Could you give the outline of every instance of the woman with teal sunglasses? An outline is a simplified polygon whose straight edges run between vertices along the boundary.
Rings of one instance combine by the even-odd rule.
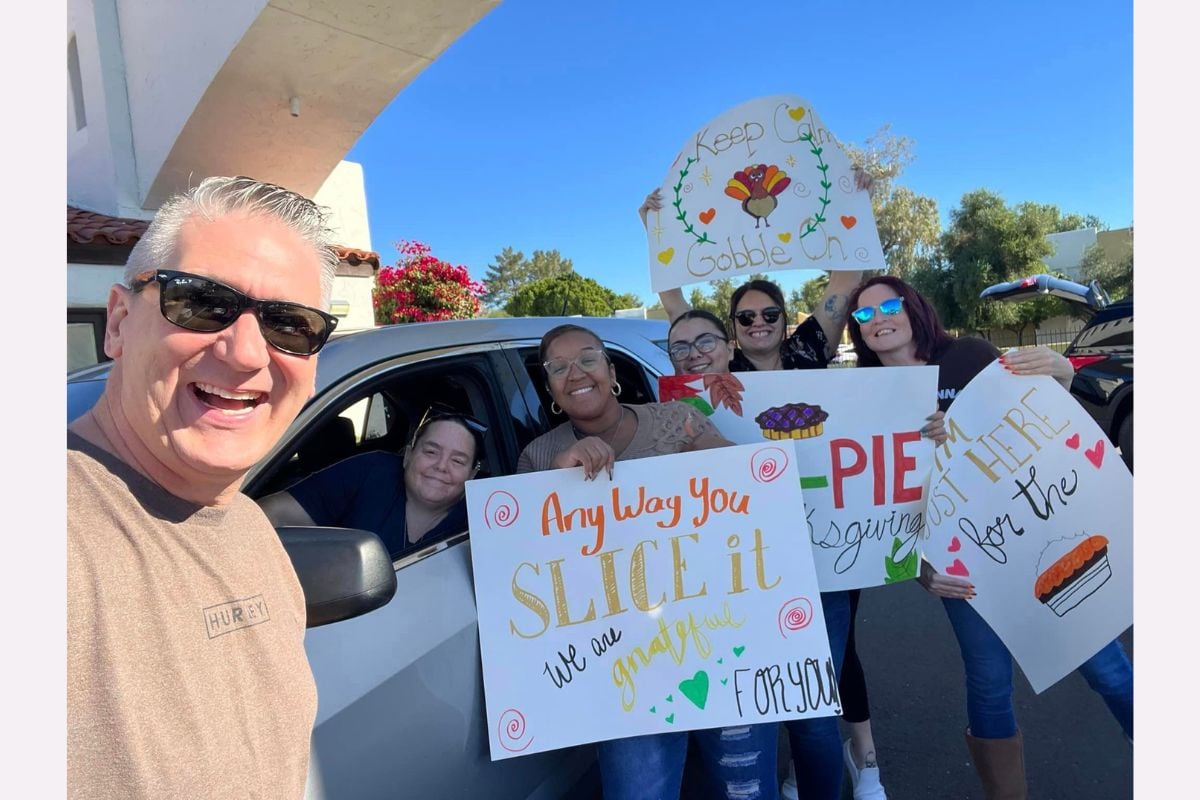
[[[877,276],[862,283],[850,295],[851,318],[848,329],[861,367],[932,365],[939,367],[938,408],[931,438],[940,445],[946,438],[942,417],[955,398],[977,373],[998,359],[1011,372],[1018,375],[1051,375],[1068,389],[1075,373],[1065,357],[1043,346],[1003,355],[989,342],[975,337],[953,338],[947,334],[930,302],[908,284],[892,276]],[[973,584],[964,579],[938,573],[923,560],[919,581],[927,590],[941,598],[959,644],[965,670],[968,726],[965,735],[971,759],[980,777],[987,800],[1027,797],[1022,738],[1013,710],[1012,657],[1001,640],[967,601],[976,595]],[[1133,734],[1133,668],[1119,641],[1115,640],[1078,668],[1089,684],[1101,696],[1131,742]]]

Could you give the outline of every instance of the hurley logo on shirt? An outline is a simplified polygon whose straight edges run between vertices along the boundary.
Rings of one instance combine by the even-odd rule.
[[[248,598],[235,600],[205,608],[203,612],[209,639],[269,621],[269,612],[262,594]]]

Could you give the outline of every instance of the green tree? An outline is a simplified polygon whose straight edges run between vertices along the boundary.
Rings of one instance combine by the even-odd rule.
[[[616,309],[628,309],[639,308],[642,306],[642,302],[638,295],[631,293],[623,293],[615,296]]]
[[[1072,214],[1064,215],[1056,206],[1026,202],[1010,208],[995,192],[982,189],[964,194],[959,207],[951,211],[951,225],[942,236],[941,245],[944,260],[921,267],[911,276],[913,284],[933,302],[946,327],[985,332],[997,328],[1016,332],[1019,341],[1028,328],[1065,310],[1062,301],[1049,296],[1018,302],[981,301],[979,294],[991,284],[1014,280],[1046,271],[1043,260],[1053,252],[1046,235],[1063,230],[1074,229],[1087,218]]]
[[[590,278],[586,278],[572,271],[534,281],[518,289],[505,306],[505,310],[513,317],[573,315],[594,316],[609,316],[619,307],[617,294]]]
[[[483,299],[488,306],[495,308],[504,307],[519,289],[535,281],[574,271],[572,260],[563,258],[557,250],[534,250],[531,258],[527,259],[522,251],[515,251],[510,247],[505,247],[495,258],[494,263],[489,266],[483,282],[487,289]]]
[[[891,134],[889,124],[882,127],[861,145],[846,143],[843,147],[852,164],[860,165],[872,178],[871,201],[874,216],[889,274],[905,278],[918,268],[937,259],[941,228],[936,201],[897,183],[905,168],[914,161],[913,142],[910,138]]]
[[[1097,244],[1086,249],[1080,264],[1080,273],[1084,282],[1096,281],[1115,301],[1133,294],[1133,252],[1116,264],[1108,258],[1104,250]]]
[[[800,295],[802,308],[798,309],[808,314],[812,314],[821,302],[829,282],[829,274],[823,274],[806,282],[800,291]]]

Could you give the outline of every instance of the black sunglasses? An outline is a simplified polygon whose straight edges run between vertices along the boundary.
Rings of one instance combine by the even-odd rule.
[[[323,311],[293,302],[257,300],[235,289],[206,277],[172,270],[158,270],[139,274],[131,284],[131,290],[137,292],[154,281],[160,285],[160,311],[166,320],[182,328],[197,332],[218,332],[232,325],[244,310],[253,308],[265,341],[279,351],[294,355],[313,356],[324,346],[337,324],[337,318]]]
[[[772,306],[763,309],[759,312],[751,309],[742,310],[733,315],[734,319],[743,327],[748,327],[752,325],[760,312],[764,322],[768,324],[774,324],[779,320],[783,312],[779,307]]]

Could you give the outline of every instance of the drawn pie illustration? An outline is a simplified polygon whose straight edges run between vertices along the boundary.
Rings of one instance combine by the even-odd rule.
[[[766,409],[754,418],[759,427],[764,438],[775,440],[812,438],[823,434],[823,423],[830,415],[818,405],[810,405],[806,403],[789,403],[784,405]]]
[[[1100,588],[1112,576],[1108,556],[1108,539],[1101,535],[1091,535],[1085,537],[1038,575],[1034,589],[1036,598],[1051,609],[1058,616],[1063,616]],[[1057,543],[1051,543],[1043,553],[1044,556]],[[1066,543],[1076,542],[1075,538]]]

